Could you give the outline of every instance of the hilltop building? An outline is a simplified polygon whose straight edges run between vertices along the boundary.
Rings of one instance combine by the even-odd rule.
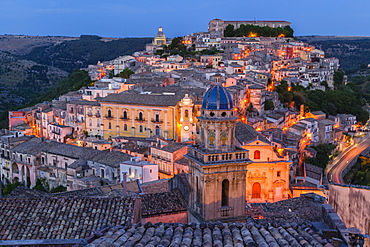
[[[162,27],[160,27],[159,26],[158,31],[154,38],[152,43],[146,45],[146,51],[149,52],[154,52],[158,49],[162,49],[162,46],[167,44],[167,40]]]
[[[254,25],[264,27],[262,26],[267,26],[273,28],[281,27],[282,28],[286,26],[290,26],[291,24],[290,22],[286,21],[261,21],[263,20],[258,21],[254,20],[255,21],[226,21],[219,19],[214,19],[209,22],[208,27],[208,32],[216,31],[221,32],[222,36],[225,29],[228,25],[233,25],[235,29],[239,28],[242,25]]]

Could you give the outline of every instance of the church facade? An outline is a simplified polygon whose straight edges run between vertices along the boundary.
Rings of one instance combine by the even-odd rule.
[[[278,155],[271,144],[263,138],[258,139],[259,134],[254,129],[242,128],[245,124],[236,121],[238,117],[234,116],[232,98],[226,88],[214,84],[207,92],[204,97],[201,109],[201,114],[198,118],[199,131],[197,132],[196,145],[191,146],[186,157],[189,162],[189,182],[192,188],[189,200],[189,210],[191,214],[201,221],[237,219],[245,217],[246,202],[256,202],[275,201],[285,199],[289,196],[289,173],[291,161],[286,156]],[[248,138],[241,138],[235,135],[242,133],[247,134]]]

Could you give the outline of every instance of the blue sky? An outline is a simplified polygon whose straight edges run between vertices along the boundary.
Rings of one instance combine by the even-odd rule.
[[[331,35],[370,36],[370,0],[364,0],[266,0],[262,1],[240,0],[188,0],[184,1],[172,0],[86,0],[0,0],[0,34],[50,35],[79,36],[83,34],[89,34],[107,37],[151,37],[155,35],[158,27],[162,26],[165,33],[168,37],[182,36],[194,32],[207,30],[207,24],[211,19],[218,18],[225,20],[284,20],[292,22],[292,27],[295,31],[295,35]]]

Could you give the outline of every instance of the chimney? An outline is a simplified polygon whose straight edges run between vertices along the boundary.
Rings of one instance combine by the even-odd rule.
[[[123,172],[123,177],[122,181],[123,193],[125,197],[127,194],[127,173],[125,172]]]

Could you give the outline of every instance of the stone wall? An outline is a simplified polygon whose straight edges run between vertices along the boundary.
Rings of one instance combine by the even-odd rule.
[[[370,187],[364,186],[345,185],[329,184],[329,202],[330,204],[346,226],[347,228],[354,227],[358,229],[364,234],[370,234]]]

